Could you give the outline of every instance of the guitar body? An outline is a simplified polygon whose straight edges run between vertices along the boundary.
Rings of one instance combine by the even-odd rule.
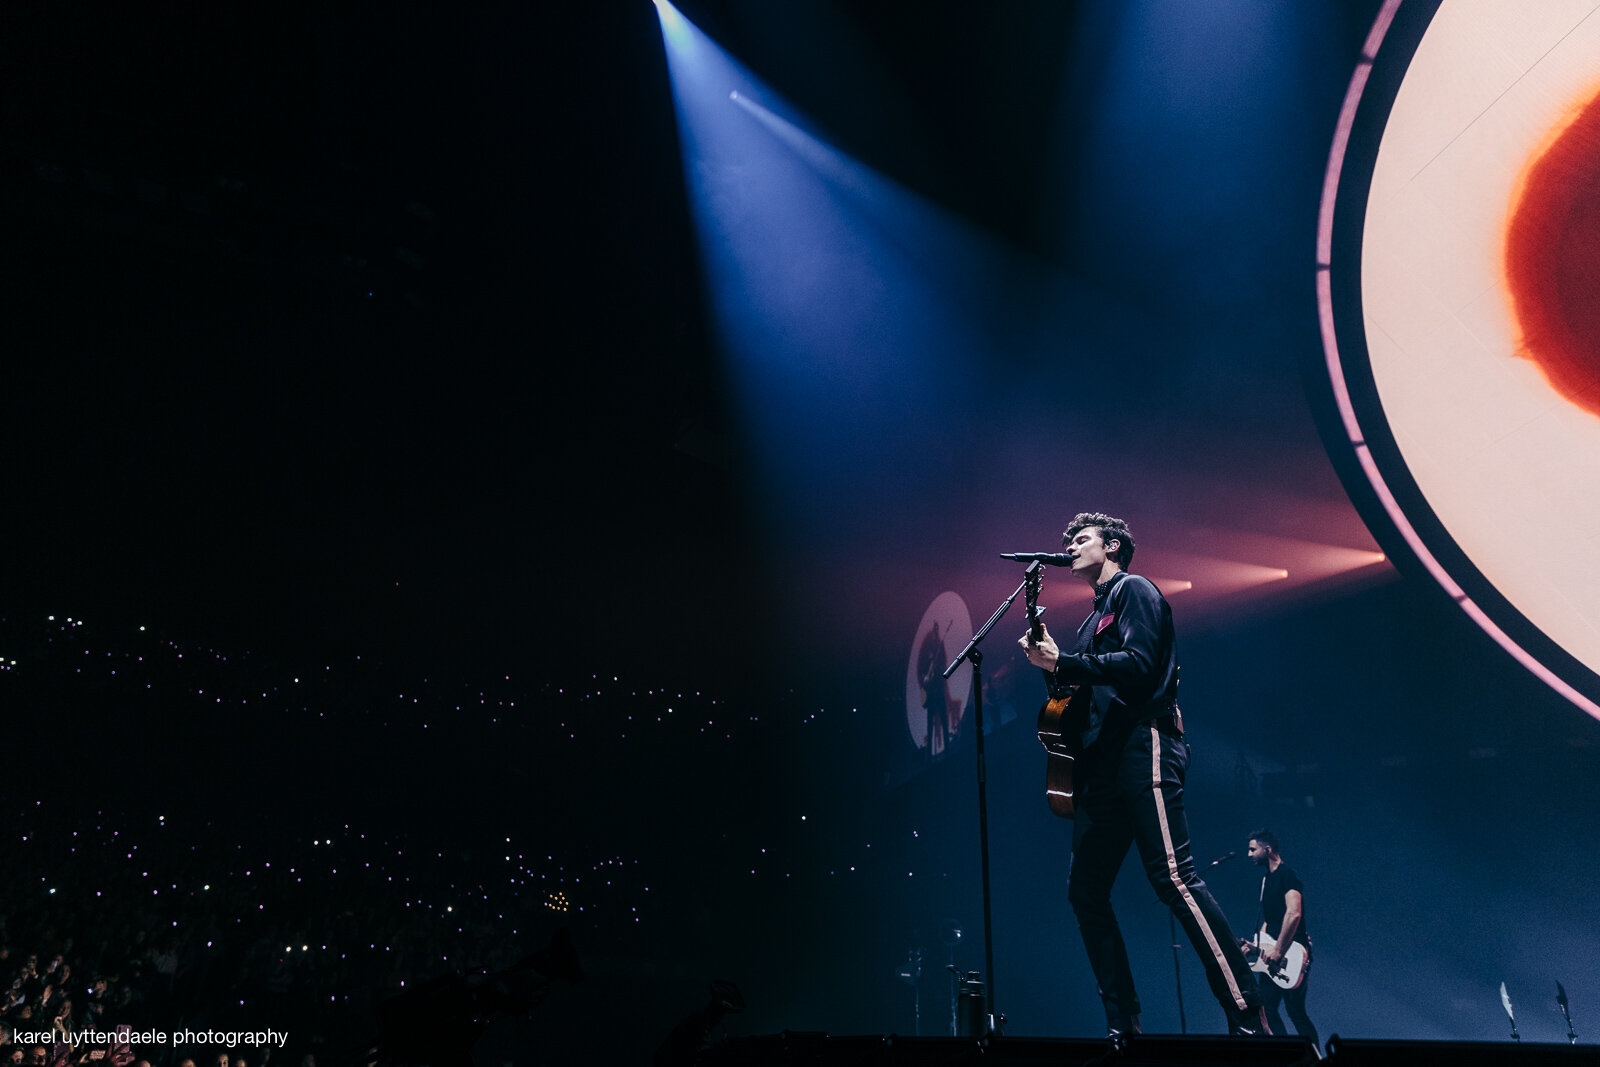
[[[1249,964],[1251,970],[1267,974],[1271,981],[1282,989],[1291,990],[1297,987],[1304,981],[1310,960],[1304,945],[1297,941],[1290,944],[1282,959],[1270,965],[1261,957],[1260,951],[1275,947],[1276,941],[1266,934],[1264,929],[1257,933],[1258,944],[1245,941],[1242,946],[1251,957]]]
[[[1046,781],[1046,800],[1052,813],[1063,818],[1073,818],[1075,814],[1075,797],[1074,774],[1077,755],[1077,730],[1063,727],[1070,701],[1070,696],[1048,700],[1041,708],[1038,717],[1038,736],[1047,754]]]

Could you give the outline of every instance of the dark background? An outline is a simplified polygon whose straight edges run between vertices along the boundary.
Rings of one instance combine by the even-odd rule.
[[[1596,724],[1527,677],[1407,561],[1207,591],[1205,560],[1297,569],[1262,543],[1376,551],[1317,435],[1313,236],[1332,125],[1376,4],[1126,3],[685,3],[683,13],[719,47],[695,69],[713,81],[728,58],[747,69],[706,96],[670,60],[655,6],[644,1],[548,7],[360,4],[155,13],[12,3],[0,15],[0,223],[4,228],[3,591],[16,750],[118,743],[133,776],[80,775],[74,796],[218,816],[266,804],[284,819],[394,826],[446,848],[509,833],[565,873],[616,858],[630,873],[572,919],[592,975],[517,1032],[539,1043],[619,1019],[644,1051],[720,977],[738,981],[751,1007],[729,1030],[912,1031],[912,989],[894,975],[913,947],[927,950],[922,1032],[948,1017],[941,925],[962,925],[961,967],[982,967],[972,733],[931,762],[908,739],[903,681],[918,618],[940,591],[958,591],[980,622],[1020,579],[996,552],[1051,548],[1071,513],[1098,508],[1129,518],[1141,546],[1135,570],[1196,583],[1174,598],[1196,763],[1190,786],[1197,855],[1222,855],[1266,822],[1305,881],[1318,958],[1311,1008],[1323,1034],[1500,1039],[1499,981],[1512,988],[1525,1038],[1562,1040],[1553,982],[1564,982],[1580,1020],[1600,1011],[1593,907]],[[1033,686],[1005,621],[988,651],[996,991],[1019,1033],[1093,1034],[1100,1014],[1063,895],[1067,833],[1040,805]],[[123,656],[148,634],[232,654],[228,684],[264,697],[227,716],[80,678],[48,616],[88,620],[80,642]],[[1177,1030],[1164,921],[1134,873],[1118,893],[1151,1030]],[[266,694],[318,665],[350,678],[313,701],[323,726]],[[1241,856],[1210,878],[1236,926],[1251,926],[1257,882]],[[1182,959],[1190,1031],[1219,1028],[1193,956]],[[56,779],[35,759],[13,768],[13,804]],[[460,709],[516,701],[513,735]],[[1083,606],[1056,580],[1049,602],[1070,620]]]

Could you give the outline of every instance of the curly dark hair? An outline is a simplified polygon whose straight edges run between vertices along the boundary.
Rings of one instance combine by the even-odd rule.
[[[1073,517],[1063,535],[1063,545],[1069,545],[1078,532],[1087,527],[1099,528],[1103,542],[1119,541],[1119,549],[1112,557],[1124,571],[1129,567],[1135,550],[1135,542],[1124,520],[1101,513],[1079,513]]]

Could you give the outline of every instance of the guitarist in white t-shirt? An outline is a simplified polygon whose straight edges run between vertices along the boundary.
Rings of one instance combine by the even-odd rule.
[[[1259,963],[1253,964],[1263,1005],[1274,1033],[1285,1033],[1278,1010],[1280,1003],[1285,1006],[1297,1034],[1317,1046],[1318,1034],[1305,1009],[1312,944],[1306,925],[1304,887],[1296,873],[1282,860],[1277,836],[1268,829],[1255,830],[1248,841],[1248,857],[1264,869],[1261,896],[1261,922],[1255,942],[1246,944],[1247,950],[1259,950]]]

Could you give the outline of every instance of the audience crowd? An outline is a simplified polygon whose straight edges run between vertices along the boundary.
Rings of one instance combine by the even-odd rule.
[[[746,894],[734,888],[735,874],[788,894],[799,863],[763,837],[730,844],[719,816],[730,794],[752,794],[767,764],[750,756],[752,742],[787,751],[804,722],[777,712],[761,720],[712,695],[580,675],[573,684],[500,678],[445,683],[419,668],[349,655],[290,670],[270,658],[170,640],[137,624],[88,624],[72,617],[0,617],[0,704],[7,706],[10,761],[0,803],[0,1066],[229,1067],[358,1063],[393,1022],[484,981],[512,1015],[539,1001],[539,975],[571,979],[575,968],[526,963],[566,927],[615,973],[648,983],[699,972],[705,944]],[[651,791],[645,820],[636,792],[616,785],[654,775],[664,750],[697,769]],[[450,1010],[436,1015],[469,1038]]]
[[[374,1040],[373,1007],[440,975],[504,969],[537,937],[508,936],[517,917],[479,907],[457,887],[458,865],[415,863],[397,879],[394,865],[356,859],[365,841],[350,842],[342,876],[329,858],[332,840],[305,847],[252,835],[253,854],[277,848],[278,861],[217,869],[219,851],[180,841],[163,825],[141,845],[130,830],[82,829],[82,819],[54,819],[47,804],[28,811],[0,897],[0,1064],[56,1067],[109,1063],[114,1067],[265,1067],[266,1063],[312,1066],[315,1056],[347,1063]],[[370,844],[366,855],[404,855],[391,845]],[[430,907],[429,898],[464,903]],[[207,1039],[234,1038],[227,1048]]]

